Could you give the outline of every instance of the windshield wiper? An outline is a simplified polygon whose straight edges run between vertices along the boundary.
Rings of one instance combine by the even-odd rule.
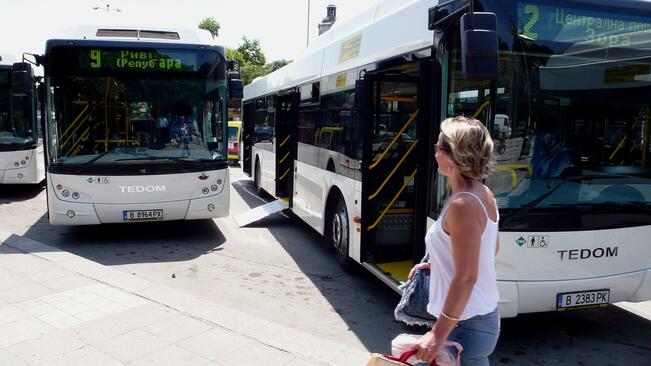
[[[543,201],[550,196],[566,183],[584,180],[611,179],[617,179],[628,178],[628,176],[618,175],[580,175],[578,176],[556,177],[552,179],[562,179],[562,181],[554,187],[529,203],[512,213],[512,214],[502,221],[502,225],[508,225],[513,221],[528,213]]]
[[[77,169],[75,173],[78,174],[80,173],[90,166],[96,161],[100,159],[106,155],[110,153],[109,151],[102,153],[90,160],[84,163]]]

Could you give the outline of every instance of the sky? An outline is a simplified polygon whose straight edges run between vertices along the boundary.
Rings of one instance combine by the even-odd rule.
[[[243,36],[260,40],[268,61],[283,59],[291,60],[299,57],[306,46],[308,1],[310,2],[310,39],[318,35],[317,25],[326,15],[326,7],[330,4],[336,5],[338,22],[344,22],[381,0],[115,0],[25,0],[13,1],[3,0],[0,25],[0,53],[10,53],[20,56],[24,52],[43,54],[46,40],[60,35],[66,28],[78,25],[106,25],[169,26],[174,28],[195,29],[201,20],[207,17],[213,17],[221,24],[221,31],[216,43],[235,48],[240,44]],[[107,3],[110,9],[118,9],[122,11],[105,11]]]

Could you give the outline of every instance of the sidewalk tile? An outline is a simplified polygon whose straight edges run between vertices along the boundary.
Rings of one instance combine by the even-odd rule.
[[[78,275],[70,275],[70,272],[66,272],[69,274],[67,276],[56,278],[51,279],[39,282],[44,286],[58,292],[70,290],[75,289],[94,284],[96,283],[95,281],[85,277]]]
[[[250,338],[233,332],[217,328],[215,328],[206,332],[177,343],[178,345],[212,361],[222,362],[229,354],[238,349],[244,348],[253,342]]]
[[[123,321],[136,327],[141,327],[167,319],[168,319],[178,314],[178,312],[164,306],[153,303],[150,303],[126,310],[119,313],[113,314],[114,317]]]
[[[38,317],[58,310],[58,309],[51,305],[45,302],[38,298],[39,299],[34,299],[21,302],[13,304],[15,307],[20,309],[30,314],[30,315]]]
[[[56,330],[55,328],[35,318],[27,318],[11,323],[0,326],[0,348],[8,347],[22,342],[28,340],[42,337]]]
[[[22,360],[14,355],[10,354],[9,353],[2,350],[0,350],[0,365],[15,366],[33,366],[26,362],[27,361]]]
[[[139,329],[137,329],[124,334],[120,335],[105,341],[94,344],[95,348],[123,362],[129,362],[169,345],[169,342]]]
[[[24,319],[30,317],[30,314],[24,311],[19,309],[13,305],[7,305],[0,307],[0,326],[6,324],[11,323],[18,320]]]
[[[26,285],[9,289],[8,290],[0,291],[0,298],[6,302],[11,303],[15,303],[37,298],[51,294],[54,291],[38,284],[34,283],[32,284]]]
[[[129,332],[136,329],[135,327],[113,317],[105,316],[100,318],[82,323],[67,329],[66,329],[64,333],[81,341],[86,344],[92,344],[101,342]]]
[[[195,319],[189,316],[180,314],[156,323],[151,324],[142,328],[148,332],[174,343],[192,337],[210,330],[213,327],[208,323]]]
[[[64,355],[57,359],[47,363],[48,366],[83,366],[87,365],[98,366],[123,366],[125,364],[109,356],[90,346],[87,346]]]
[[[46,336],[36,339],[28,340],[6,348],[3,351],[14,355],[23,360],[34,365],[47,365],[51,360],[59,358],[78,349],[82,348],[84,344],[70,337],[63,337],[60,332],[53,332]]]
[[[217,359],[217,362],[219,362],[230,365],[254,365],[277,366],[283,366],[295,359],[296,355],[253,341],[248,341],[245,346],[231,352],[223,359]]]
[[[56,265],[52,264],[48,264],[45,268],[39,271],[34,271],[24,272],[24,276],[29,279],[39,284],[43,284],[43,282],[55,280],[64,277],[72,275],[69,271],[63,269]]]
[[[327,366],[328,364],[320,362],[314,361],[310,361],[300,358],[295,358],[295,359],[291,361],[285,365],[283,366]],[[358,365],[365,365],[362,363]]]
[[[60,330],[69,328],[82,323],[83,321],[71,315],[71,316],[66,317],[61,319],[54,320],[49,322],[48,323],[53,326]]]
[[[0,274],[0,278],[2,278],[2,281],[0,281],[0,291],[8,290],[9,289],[29,285],[34,283],[28,279],[21,276],[10,271],[2,271]]]
[[[172,345],[144,356],[129,363],[129,365],[138,366],[177,366],[186,365],[199,366],[210,365],[210,361],[178,346],[174,345]]]

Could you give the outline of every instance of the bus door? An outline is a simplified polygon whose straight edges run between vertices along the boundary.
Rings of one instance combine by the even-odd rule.
[[[283,199],[291,205],[290,201],[292,197],[294,160],[296,155],[296,135],[294,129],[296,122],[299,98],[298,93],[290,93],[276,97],[276,152],[275,156],[276,162],[276,195],[279,199]]]
[[[402,279],[404,271],[408,271],[413,266],[416,207],[416,186],[418,169],[419,145],[425,145],[419,138],[417,129],[420,122],[418,98],[419,84],[419,63],[405,66],[382,73],[365,75],[367,80],[365,97],[368,107],[364,108],[364,123],[369,126],[366,130],[364,154],[362,225],[362,261],[372,263],[395,278]]]
[[[255,131],[254,132],[255,116],[255,103],[243,104],[242,129],[241,133],[243,145],[241,160],[241,165],[244,173],[252,177],[252,147],[254,143]]]

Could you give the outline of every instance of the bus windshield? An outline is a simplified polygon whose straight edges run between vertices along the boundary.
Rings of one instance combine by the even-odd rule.
[[[12,96],[10,81],[11,69],[0,70],[0,144],[2,148],[14,147],[19,148],[27,144],[33,144],[37,138],[37,131],[34,124],[33,113],[33,107],[31,98],[27,96]]]
[[[63,69],[57,59],[53,61],[53,71],[45,77],[51,103],[47,106],[49,118],[48,128],[52,144],[50,154],[51,162],[63,165],[79,164],[108,165],[186,161],[196,162],[225,160],[226,85],[225,78],[194,71],[212,68],[195,61],[204,55],[195,56],[195,60],[187,63],[189,52],[183,53],[183,63],[179,62],[179,72],[159,69],[156,61],[154,71],[136,73],[134,69],[118,70],[115,65],[122,65],[119,58],[114,65],[108,63],[110,53],[100,53],[96,55],[103,55],[103,65],[96,70],[85,69],[82,60],[79,68],[71,67]],[[221,62],[216,53],[211,52],[211,57]],[[174,67],[174,60],[169,62],[160,64]],[[133,60],[125,59],[125,65],[135,64]],[[157,55],[164,52],[157,50]]]
[[[451,51],[451,61],[448,115],[473,115],[485,122],[493,134],[497,156],[495,172],[487,182],[495,192],[499,208],[507,214],[523,209],[548,210],[570,210],[579,206],[606,209],[608,205],[639,210],[639,205],[651,201],[651,42],[651,14],[617,7],[617,1],[610,2],[608,7],[568,1],[542,1],[538,0],[498,1],[481,1],[486,10],[509,15],[500,18],[500,75],[496,83],[463,81],[458,51]]]

